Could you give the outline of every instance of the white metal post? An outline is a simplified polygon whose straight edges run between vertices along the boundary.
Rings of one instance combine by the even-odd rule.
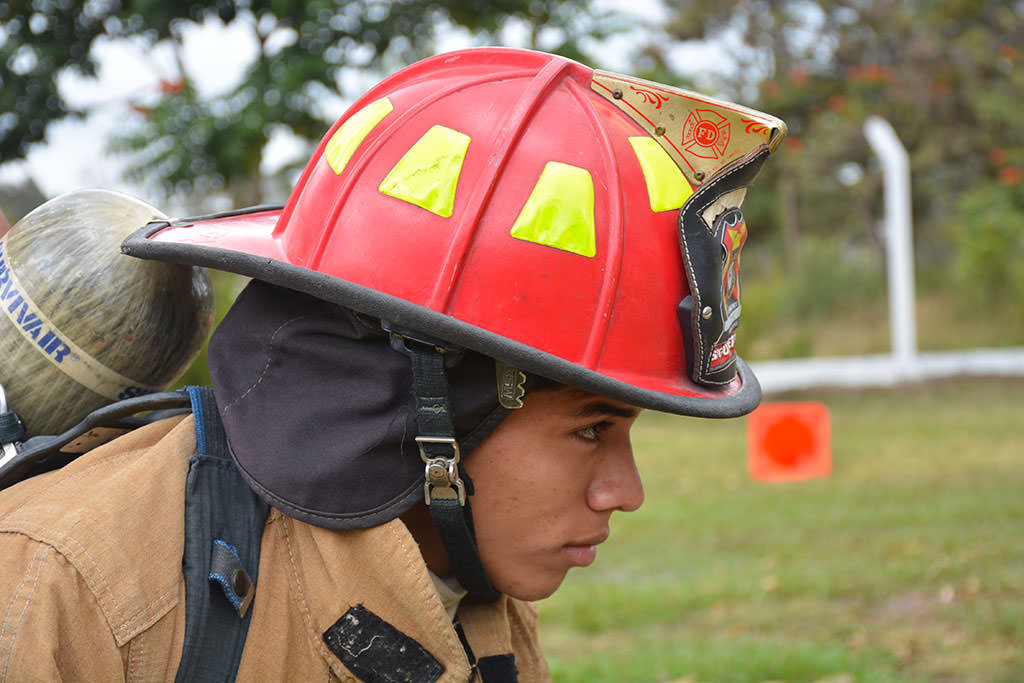
[[[917,348],[914,291],[914,260],[912,242],[912,221],[909,156],[891,125],[884,118],[872,116],[864,123],[864,134],[882,164],[884,184],[885,226],[890,323],[893,356],[899,368],[911,374],[917,359]]]

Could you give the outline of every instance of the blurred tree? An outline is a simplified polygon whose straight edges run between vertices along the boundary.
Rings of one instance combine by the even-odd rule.
[[[23,157],[30,144],[42,140],[49,122],[77,112],[70,110],[60,94],[54,76],[59,69],[66,68],[85,75],[95,75],[96,64],[89,55],[89,48],[95,37],[104,33],[102,18],[68,0],[36,3],[0,1],[0,161]]]
[[[0,0],[0,151],[0,162],[23,157],[31,144],[43,140],[48,124],[76,112],[63,99],[56,83],[63,68],[91,77],[98,68],[91,50],[97,38],[131,38],[152,46],[162,41],[172,46],[178,58],[178,78],[163,81],[154,101],[139,104],[114,142],[116,150],[133,152],[132,178],[158,180],[168,194],[201,196],[215,191],[229,191],[236,207],[260,202],[260,159],[272,132],[279,126],[308,143],[317,139],[334,119],[327,117],[320,102],[343,89],[340,78],[346,68],[389,71],[433,51],[443,31],[462,31],[481,41],[497,42],[499,32],[511,22],[520,24],[532,45],[580,59],[580,39],[599,35],[612,24],[589,10],[586,0],[467,0],[455,3],[436,0],[218,0],[171,3],[160,0]],[[181,58],[184,32],[190,24],[213,20],[240,23],[250,31],[259,50],[239,84],[228,92],[206,97],[198,91]]]
[[[751,203],[759,225],[773,230],[794,254],[794,236],[800,232],[875,238],[875,220],[881,213],[880,183],[861,129],[868,114],[882,115],[891,122],[911,154],[914,185],[915,234],[919,258],[947,260],[957,242],[955,221],[970,220],[971,211],[961,209],[962,196],[978,184],[1007,188],[1019,184],[1024,163],[1024,119],[1019,114],[1019,103],[1024,101],[1024,3],[999,0],[744,0],[664,0],[669,13],[666,38],[646,51],[654,69],[686,68],[673,59],[672,50],[680,41],[713,40],[728,53],[729,65],[713,83],[724,94],[783,117],[791,133],[778,162],[766,166],[764,184],[775,189],[772,200]]]

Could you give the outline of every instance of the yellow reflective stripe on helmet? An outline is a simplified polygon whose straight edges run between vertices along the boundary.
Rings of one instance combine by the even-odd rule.
[[[377,100],[364,107],[352,116],[333,134],[324,151],[324,155],[329,165],[336,174],[341,173],[355,151],[365,138],[382,119],[394,109],[389,99],[385,97]]]
[[[681,170],[658,142],[647,136],[637,136],[628,138],[641,166],[647,186],[651,210],[655,212],[678,210],[694,192]]]
[[[527,201],[511,229],[511,235],[518,239],[552,247],[592,258],[596,253],[596,238],[594,206],[594,189],[591,174],[585,169],[559,162],[549,161],[544,168]]]
[[[436,125],[429,130],[408,150],[387,175],[378,188],[381,193],[406,201],[446,218],[452,215],[456,190],[462,166],[470,141],[468,135],[444,126]]]

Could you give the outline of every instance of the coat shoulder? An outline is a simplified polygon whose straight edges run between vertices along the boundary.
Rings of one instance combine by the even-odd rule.
[[[184,492],[190,455],[196,450],[192,416],[177,416],[142,427],[84,454],[64,468],[28,479],[0,493],[0,544],[6,546],[0,557],[24,557],[26,547],[48,546],[75,570],[62,574],[83,584],[95,599],[120,646],[157,621],[180,601],[181,562],[184,540]]]

